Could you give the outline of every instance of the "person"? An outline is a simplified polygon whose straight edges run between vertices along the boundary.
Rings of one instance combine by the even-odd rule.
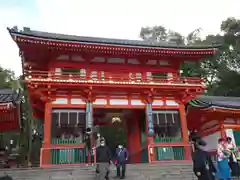
[[[229,162],[228,163],[231,170],[231,175],[234,177],[239,177],[240,175],[240,170],[238,162],[237,163],[238,159],[237,160],[238,156],[238,151],[235,145],[234,143],[233,145],[232,139],[231,137],[227,137],[227,140],[226,145],[227,149],[231,152],[229,159]]]
[[[217,170],[216,177],[220,180],[229,180],[231,179],[231,175],[230,168],[228,164],[228,160],[231,154],[231,152],[227,149],[225,141],[225,139],[221,138],[218,140],[217,157]]]
[[[98,174],[98,179],[104,179],[109,180],[109,165],[111,162],[111,153],[105,142],[105,140],[106,139],[102,138],[100,140],[100,146],[96,148],[96,160],[98,168],[99,173]]]
[[[117,177],[120,177],[120,179],[124,179],[125,178],[126,168],[126,164],[128,160],[128,156],[129,156],[127,149],[122,146],[123,145],[118,145],[118,148],[116,150],[116,155],[117,159],[116,157],[117,173]]]
[[[193,165],[193,170],[195,175],[197,176],[198,180],[214,180],[215,178],[216,169],[210,157],[207,152],[205,152],[202,148],[207,144],[203,141],[200,140],[202,139],[195,139],[194,144],[194,150],[195,150],[192,155]]]
[[[91,149],[91,129],[89,128],[87,128],[85,133],[84,140],[85,144],[88,149],[89,152]]]
[[[99,147],[100,145],[101,136],[100,133],[97,133],[97,137],[95,141],[95,149]],[[99,167],[97,163],[96,168],[96,173],[99,174]],[[102,139],[104,139],[103,136]]]
[[[88,161],[87,165],[89,165],[89,162],[91,165],[91,149],[92,151],[91,144],[91,129],[89,128],[87,128],[85,133],[84,136],[84,142],[86,147],[86,151],[88,159]]]
[[[100,133],[97,133],[97,137],[95,141],[95,146],[96,148],[100,146],[100,139],[104,137],[101,137]]]
[[[190,132],[189,137],[190,141],[193,142],[197,142],[198,140],[198,143],[201,138],[201,136],[196,129],[192,129]],[[202,142],[200,143],[203,143],[203,140],[201,140]]]

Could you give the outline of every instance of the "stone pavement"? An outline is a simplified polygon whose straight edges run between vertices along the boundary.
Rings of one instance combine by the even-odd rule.
[[[23,169],[10,169],[0,170],[0,177],[5,175],[9,175],[15,180],[92,180],[97,179],[95,173],[95,168],[92,166],[81,166],[79,167],[65,167],[49,168],[43,169],[39,168]],[[127,166],[127,175],[126,180],[185,180],[197,180],[192,172],[192,163],[165,163],[163,164],[137,164],[131,165],[133,164]],[[116,174],[115,170],[112,170],[111,175],[111,179],[115,179]]]

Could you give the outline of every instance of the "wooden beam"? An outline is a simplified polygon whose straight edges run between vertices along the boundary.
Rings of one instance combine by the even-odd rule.
[[[106,64],[99,63],[95,63],[87,64],[83,62],[74,62],[70,63],[69,61],[57,60],[53,61],[52,60],[49,64],[50,67],[61,68],[85,69],[91,70],[94,71],[105,71],[109,72],[114,71],[121,71],[122,73],[127,72],[154,72],[158,73],[177,72],[178,70],[170,66],[171,67],[165,66],[145,66],[136,64],[110,64],[104,63]]]

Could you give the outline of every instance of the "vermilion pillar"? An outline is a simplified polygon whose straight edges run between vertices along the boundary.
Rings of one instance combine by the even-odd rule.
[[[52,125],[51,121],[52,111],[51,104],[50,102],[46,102],[45,107],[44,124],[44,139],[43,148],[40,159],[42,158],[42,164],[44,165],[49,163],[50,159],[50,155],[51,149],[47,149],[50,148],[51,146],[51,123]],[[45,147],[46,149],[44,149]]]
[[[187,146],[189,143],[188,128],[187,125],[187,121],[186,117],[185,108],[184,104],[181,103],[179,106],[180,119],[181,125],[182,135],[183,141],[186,146],[184,148],[185,155],[185,159],[188,160],[192,159],[191,158],[191,151],[189,147],[190,146]]]
[[[93,123],[93,104],[92,99],[91,101],[87,101],[86,104],[86,128],[90,128],[91,132],[90,139],[90,146],[93,147],[94,143],[94,138],[92,133]],[[91,149],[88,149],[88,163],[92,162],[91,161],[91,152],[90,154]],[[90,148],[89,146],[88,148]]]
[[[140,146],[141,148],[140,141],[140,133],[139,118],[137,114],[135,113],[134,113],[131,119],[127,119],[126,121],[127,135],[127,147],[129,151],[131,158],[131,163],[140,163],[141,161]]]
[[[185,108],[184,104],[180,104],[179,107],[180,118],[181,124],[182,134],[183,142],[184,142],[188,143],[189,141],[188,130],[186,117]]]
[[[45,109],[44,122],[44,147],[49,147],[51,144],[51,109],[52,111],[51,105],[48,101],[45,105]]]
[[[224,126],[224,121],[222,120],[220,120],[220,132],[221,138],[226,138],[227,134],[226,136],[226,132]]]
[[[149,149],[149,145],[154,144],[154,138],[153,140],[154,133],[153,118],[152,113],[153,115],[152,108],[152,101],[148,100],[148,103],[146,103],[146,110],[145,108],[146,116],[146,134],[147,140],[148,156],[148,160],[150,164],[153,158],[154,156],[155,158],[155,151],[153,149],[155,148],[151,147]]]

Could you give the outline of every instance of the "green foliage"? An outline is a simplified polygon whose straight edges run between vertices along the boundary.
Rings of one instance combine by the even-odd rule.
[[[240,96],[240,81],[238,80],[240,76],[239,71],[240,73],[240,20],[233,18],[229,18],[220,23],[220,33],[215,35],[209,35],[204,39],[200,39],[201,28],[196,29],[190,33],[185,37],[175,31],[169,30],[168,31],[166,27],[160,26],[142,28],[140,33],[140,37],[145,40],[151,40],[164,41],[168,43],[174,43],[177,45],[221,45],[217,53],[213,58],[209,58],[199,62],[184,62],[181,67],[182,72],[182,76],[202,77],[204,79],[207,86],[207,94],[223,96]]]
[[[2,68],[1,66],[0,69],[0,89],[9,88],[14,88],[14,86],[16,85],[15,78],[16,80],[14,72],[10,70]]]
[[[22,127],[21,132],[15,133],[17,132],[12,132],[2,133],[1,136],[1,143],[5,143],[10,141],[10,139],[14,139],[20,145],[20,149],[19,151],[21,159],[24,161],[26,156],[30,156],[30,151],[29,151],[31,144],[31,136],[32,128],[32,124],[29,122],[33,122],[33,126],[37,121],[32,117],[31,108],[31,107],[28,101],[27,91],[26,90],[26,86],[23,82],[23,80],[21,76],[20,77],[16,77],[14,73],[10,70],[0,67],[0,89],[9,88],[17,89],[21,89],[21,94],[23,98],[22,108],[22,112],[21,123]]]
[[[108,126],[101,126],[100,129],[100,134],[105,138],[107,143],[109,147],[113,152],[117,146],[117,145],[121,144],[125,146],[126,148],[126,130],[125,132],[126,127],[121,123],[119,124],[117,124],[110,127]]]
[[[240,96],[240,83],[239,78],[240,80],[240,74],[234,71],[228,70],[225,71],[220,73],[218,77],[219,78],[217,82],[215,83],[215,87],[216,88],[212,89],[212,94],[219,96]]]

